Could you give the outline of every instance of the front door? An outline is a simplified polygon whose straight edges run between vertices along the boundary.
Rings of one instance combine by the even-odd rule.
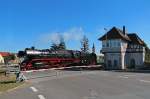
[[[135,61],[136,60],[132,59],[130,61],[130,69],[136,68],[135,67]]]
[[[118,69],[118,61],[116,60],[114,60],[114,67],[113,65],[114,69]]]
[[[108,67],[107,65],[108,69],[112,69],[112,64],[111,60],[108,60]]]

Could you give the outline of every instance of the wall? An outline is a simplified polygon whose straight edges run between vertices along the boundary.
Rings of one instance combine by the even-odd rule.
[[[139,68],[143,66],[145,59],[145,48],[139,45],[132,44],[131,46],[125,41],[118,39],[114,39],[116,40],[108,40],[102,41],[102,48],[101,52],[104,53],[104,61],[107,69],[125,69],[131,66],[131,60],[134,59],[135,61],[135,68]],[[116,60],[118,64],[118,66],[114,66],[114,60]],[[112,66],[111,67],[109,63],[107,62],[110,61],[111,61]],[[110,45],[108,46],[107,47],[107,42]],[[120,47],[119,45],[120,43]]]
[[[4,64],[4,59],[0,54],[0,64]]]
[[[120,62],[121,58],[121,54],[119,53],[106,53],[105,55],[105,59],[106,69],[121,69],[121,63]],[[116,60],[117,61],[117,65],[115,65],[114,61]],[[108,62],[111,61],[111,63]],[[111,64],[111,65],[110,66],[110,64]]]
[[[134,59],[135,61],[135,68],[139,68],[143,66],[144,64],[144,59],[145,61],[144,56],[145,56],[144,52],[142,53],[126,53],[125,62],[126,66],[129,67],[131,66],[131,60]]]

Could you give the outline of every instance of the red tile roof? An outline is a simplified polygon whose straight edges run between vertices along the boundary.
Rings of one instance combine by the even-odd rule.
[[[8,52],[0,52],[0,55],[4,57],[7,56],[12,55]]]

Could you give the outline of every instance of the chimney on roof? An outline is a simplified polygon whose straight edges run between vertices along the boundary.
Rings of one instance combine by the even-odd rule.
[[[126,33],[125,26],[123,26],[123,33],[125,36]]]

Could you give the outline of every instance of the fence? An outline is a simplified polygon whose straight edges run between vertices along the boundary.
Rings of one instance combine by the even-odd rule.
[[[5,72],[6,74],[10,74],[14,73],[14,74],[20,71],[20,67],[19,64],[12,64],[8,65],[0,65],[0,70],[1,72]]]

